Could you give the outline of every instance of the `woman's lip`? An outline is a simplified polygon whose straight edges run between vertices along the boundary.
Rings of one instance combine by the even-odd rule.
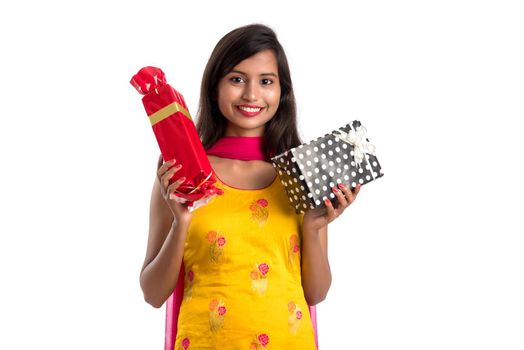
[[[237,111],[238,111],[243,115],[247,117],[253,117],[259,115],[264,109],[264,108],[257,106],[242,105],[240,106],[236,106]],[[261,109],[257,112],[249,112],[241,109],[240,107],[256,108],[260,108]]]

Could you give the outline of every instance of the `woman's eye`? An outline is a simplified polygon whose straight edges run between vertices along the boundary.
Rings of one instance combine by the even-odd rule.
[[[235,83],[239,83],[243,82],[243,79],[240,77],[234,77],[230,78],[231,81]]]
[[[273,83],[274,82],[270,79],[262,79],[261,81],[263,85],[269,85]]]

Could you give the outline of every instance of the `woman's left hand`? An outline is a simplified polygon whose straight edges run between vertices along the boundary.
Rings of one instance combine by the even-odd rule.
[[[311,229],[316,230],[326,226],[341,215],[348,206],[354,202],[360,190],[361,186],[359,183],[353,191],[349,187],[339,184],[339,189],[335,187],[332,189],[338,201],[337,208],[334,208],[331,200],[327,199],[325,200],[326,208],[318,208],[312,209],[306,212],[303,219],[304,225],[308,225]]]

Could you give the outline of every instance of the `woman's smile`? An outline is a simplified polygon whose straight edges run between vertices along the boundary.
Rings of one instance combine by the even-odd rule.
[[[242,114],[247,117],[253,117],[258,115],[265,109],[262,107],[250,105],[239,105],[235,107],[237,108],[237,110]]]

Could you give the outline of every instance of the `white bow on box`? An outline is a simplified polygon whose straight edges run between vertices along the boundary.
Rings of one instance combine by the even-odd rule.
[[[336,130],[333,134],[339,137],[343,141],[353,146],[354,147],[353,152],[356,164],[359,168],[364,158],[364,154],[367,153],[375,156],[375,146],[366,140],[367,138],[367,130],[362,126],[356,127],[356,131],[351,129],[348,133],[342,130]]]

